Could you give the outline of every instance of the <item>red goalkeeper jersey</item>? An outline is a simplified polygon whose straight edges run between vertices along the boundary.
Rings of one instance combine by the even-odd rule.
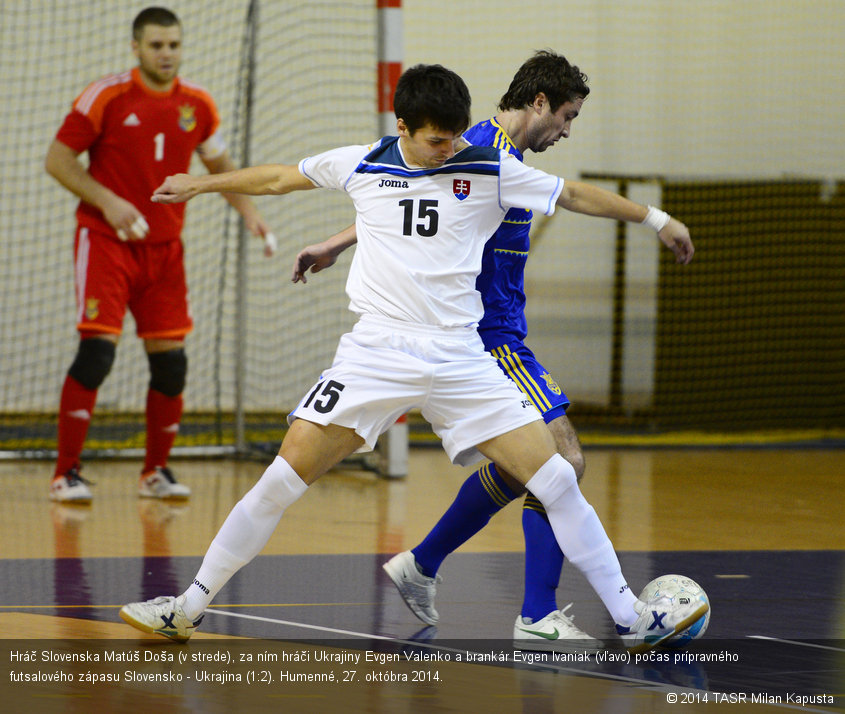
[[[136,206],[145,217],[150,227],[146,242],[158,242],[179,239],[183,223],[185,204],[159,204],[149,201],[152,194],[168,175],[188,172],[192,153],[205,143],[206,157],[212,158],[222,152],[224,146],[215,137],[220,122],[217,109],[209,93],[197,85],[178,79],[168,92],[154,92],[143,83],[138,68],[108,76],[89,85],[75,101],[56,138],[77,152],[89,151],[89,171],[96,180]],[[76,215],[80,225],[115,235],[98,208],[81,201]]]

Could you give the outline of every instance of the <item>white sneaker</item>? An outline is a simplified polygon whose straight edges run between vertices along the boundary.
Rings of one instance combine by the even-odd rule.
[[[143,474],[139,483],[139,496],[148,498],[171,499],[186,499],[190,497],[191,491],[186,485],[178,483],[169,467],[156,467],[151,471]]]
[[[629,627],[616,625],[617,631],[629,651],[634,653],[647,651],[659,645],[690,626],[709,611],[709,603],[698,600],[682,605],[675,605],[669,597],[661,596],[646,602],[639,600],[633,605],[639,616],[635,623]]]
[[[436,592],[436,584],[441,582],[442,578],[438,575],[434,578],[426,576],[418,570],[412,551],[405,551],[396,555],[383,565],[383,568],[395,585],[406,604],[419,619],[430,625],[436,625],[440,617],[434,607],[434,599]]]
[[[87,504],[91,502],[92,498],[92,493],[88,486],[92,483],[84,479],[80,476],[78,468],[75,467],[70,469],[63,475],[53,479],[50,486],[49,496],[52,501],[79,504]]]
[[[185,596],[173,597],[157,597],[157,598],[143,602],[130,603],[122,607],[119,614],[124,621],[138,629],[151,634],[159,634],[179,642],[184,642],[188,640],[202,620],[203,615],[192,621],[185,614],[182,608]]]
[[[566,615],[566,611],[573,605],[571,603],[560,610],[553,611],[537,622],[528,622],[522,616],[517,616],[514,626],[513,636],[515,648],[526,650],[543,650],[547,651],[576,650],[595,651],[603,648],[603,642],[589,635],[574,624],[572,616]]]

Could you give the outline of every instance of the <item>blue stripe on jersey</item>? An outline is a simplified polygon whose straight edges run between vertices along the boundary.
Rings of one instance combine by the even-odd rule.
[[[436,174],[465,173],[491,175],[498,175],[500,166],[500,155],[498,150],[489,146],[468,146],[449,159],[440,167],[411,169],[405,164],[398,147],[399,137],[385,137],[361,162],[355,170],[356,173],[378,174],[382,173],[405,177],[416,177]]]
[[[486,243],[482,260],[482,269],[476,283],[476,289],[480,292],[484,308],[484,314],[478,329],[487,350],[514,341],[523,341],[527,334],[527,322],[525,316],[524,271],[529,248],[529,232],[533,213],[520,208],[510,208],[495,234]],[[486,147],[505,150],[520,160],[524,157],[494,118],[476,124],[466,132],[465,137],[477,150]]]
[[[492,166],[487,164],[471,163],[450,164],[446,163],[440,167],[428,169],[409,169],[394,165],[365,163],[363,162],[356,167],[355,172],[365,174],[386,174],[404,177],[417,177],[435,174],[446,174],[459,173],[493,175],[499,175],[499,165]]]

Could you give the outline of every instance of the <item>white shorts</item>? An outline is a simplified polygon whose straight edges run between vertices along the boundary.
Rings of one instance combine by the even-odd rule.
[[[354,429],[367,443],[359,451],[372,451],[379,436],[408,411],[418,408],[440,438],[453,464],[469,465],[483,458],[475,445],[543,418],[540,413],[511,380],[504,375],[493,357],[486,352],[476,330],[472,328],[436,328],[365,315],[350,332],[342,336],[332,365],[308,392],[288,418],[290,424],[298,417],[323,425],[334,424]]]

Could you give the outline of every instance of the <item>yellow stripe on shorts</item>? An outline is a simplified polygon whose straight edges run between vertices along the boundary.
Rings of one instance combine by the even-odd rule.
[[[544,412],[551,410],[552,406],[542,390],[522,363],[518,355],[511,352],[508,345],[497,348],[494,348],[491,352],[505,368],[506,372],[517,385],[529,398],[539,411]]]

